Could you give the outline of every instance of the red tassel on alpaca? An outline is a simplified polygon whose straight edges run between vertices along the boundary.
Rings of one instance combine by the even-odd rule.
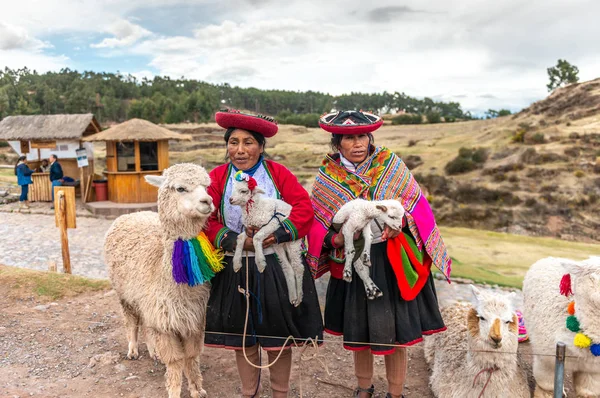
[[[565,274],[562,278],[560,284],[560,291],[561,295],[563,295],[567,297],[571,296],[573,294],[571,286],[571,279],[570,274]]]

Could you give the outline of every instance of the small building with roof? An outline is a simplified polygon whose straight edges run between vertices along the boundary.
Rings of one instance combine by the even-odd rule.
[[[64,175],[74,180],[87,179],[93,175],[93,144],[81,141],[83,138],[100,132],[101,128],[93,114],[61,114],[57,115],[31,115],[9,116],[0,121],[0,140],[5,140],[19,156],[26,155],[28,164],[33,169],[38,168],[44,159],[48,159],[51,154],[56,155],[63,169]],[[51,188],[48,173],[34,173],[33,178],[33,183],[30,195],[31,201],[51,201]],[[78,167],[76,150],[85,148],[89,166],[82,169]],[[84,181],[81,182],[80,187],[84,185]]]
[[[147,183],[144,178],[147,175],[161,175],[163,170],[169,167],[169,140],[191,140],[190,136],[179,134],[145,120],[139,119],[131,119],[125,122],[93,135],[84,138],[83,142],[106,142],[106,170],[102,172],[106,176],[108,193],[108,201],[117,204],[155,204],[157,199],[157,188]],[[108,203],[101,206],[109,206]]]

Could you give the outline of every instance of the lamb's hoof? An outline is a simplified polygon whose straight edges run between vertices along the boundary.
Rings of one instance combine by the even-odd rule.
[[[363,252],[362,259],[365,264],[369,264],[370,266],[370,254],[367,252]]]
[[[242,267],[241,261],[238,265],[238,263],[234,261],[233,265],[233,269],[235,273],[239,272],[239,271]]]
[[[367,297],[369,300],[373,300],[379,297],[383,296],[383,294],[380,289],[376,286],[372,286],[374,287],[368,288],[366,289],[366,293]]]
[[[263,273],[267,265],[266,261],[264,260],[260,260],[262,261],[257,261],[256,264],[257,268],[260,273]]]
[[[350,271],[344,270],[343,273],[343,280],[347,282],[351,282],[352,280],[352,272]]]

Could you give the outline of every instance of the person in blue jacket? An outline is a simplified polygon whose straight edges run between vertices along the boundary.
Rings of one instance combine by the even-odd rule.
[[[19,157],[15,166],[15,174],[17,177],[17,182],[19,186],[21,186],[20,204],[20,208],[29,209],[28,192],[29,185],[32,184],[32,180],[31,176],[34,172],[34,170],[30,169],[26,163],[26,156]]]
[[[54,209],[54,186],[61,186],[63,182],[63,178],[64,176],[62,168],[60,164],[56,155],[52,154],[49,158],[50,163],[49,178],[51,182],[52,188],[52,204],[51,209]]]

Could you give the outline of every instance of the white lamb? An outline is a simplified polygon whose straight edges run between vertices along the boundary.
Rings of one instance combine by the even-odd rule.
[[[259,228],[252,238],[255,252],[255,261],[259,272],[263,272],[266,266],[266,261],[263,249],[263,241],[280,227],[282,222],[289,217],[292,207],[291,205],[281,200],[264,196],[264,191],[257,186],[250,189],[247,181],[235,181],[230,199],[231,204],[240,206],[242,210],[242,220],[244,227]],[[286,281],[290,303],[295,306],[299,306],[303,298],[303,292],[302,287],[304,270],[301,241],[297,240],[272,245],[282,268]],[[234,272],[238,272],[242,266],[242,259],[243,245],[247,235],[244,231],[238,236],[233,261]]]
[[[370,251],[373,237],[370,224],[375,218],[383,228],[384,224],[395,230],[400,230],[405,211],[400,202],[396,200],[368,201],[361,199],[355,199],[343,205],[338,211],[332,220],[333,224],[343,224],[340,231],[344,238],[345,265],[343,272],[343,279],[348,282],[352,282],[352,264],[365,286],[367,298],[372,299],[382,296],[382,292],[375,284],[369,275],[370,257]],[[354,233],[361,231],[364,238],[364,251],[357,256],[354,244]]]
[[[437,334],[425,338],[424,352],[426,360],[432,370],[430,378],[430,385],[433,392],[438,398],[499,398],[508,397],[513,398],[530,397],[526,371],[522,366],[522,360],[517,356],[518,342],[518,323],[512,301],[514,293],[507,295],[489,293],[472,286],[474,297],[474,305],[459,303],[442,309],[441,313],[448,329],[445,333]]]
[[[549,356],[534,356],[533,371],[536,381],[535,397],[551,397],[554,386],[555,348],[557,342],[565,342],[566,348],[565,369],[573,375],[573,383],[577,397],[600,397],[600,257],[591,257],[578,263],[572,260],[556,258],[545,258],[532,265],[525,277],[523,286],[524,300],[524,317],[534,352]],[[574,302],[574,314],[579,324],[580,332],[591,340],[591,347],[581,348],[574,346],[575,333],[567,328],[568,307],[570,302]],[[560,292],[561,280],[566,274],[570,275],[572,294],[567,297]],[[567,282],[563,287],[568,288]]]
[[[104,248],[111,282],[118,295],[125,318],[129,344],[127,359],[138,359],[138,332],[141,327],[145,327],[149,352],[151,357],[157,356],[166,366],[166,386],[169,398],[180,397],[183,372],[187,378],[191,397],[205,397],[206,393],[202,386],[202,375],[200,369],[200,355],[203,348],[206,308],[211,287],[207,283],[193,287],[175,282],[172,273],[172,256],[175,241],[195,238],[203,228],[214,207],[211,198],[205,191],[211,180],[203,167],[193,164],[177,164],[165,170],[162,176],[146,176],[146,181],[158,187],[158,214],[153,212],[141,212],[125,215],[116,219],[107,233]]]

